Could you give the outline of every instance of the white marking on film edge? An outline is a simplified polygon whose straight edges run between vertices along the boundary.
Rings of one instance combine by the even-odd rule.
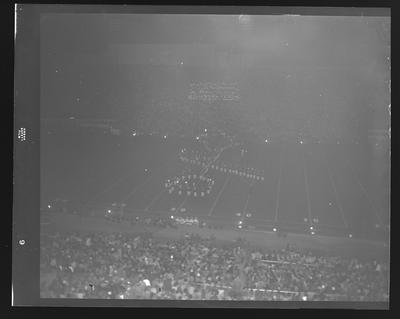
[[[15,4],[14,13],[15,11],[14,18],[14,39],[16,39],[17,31],[17,8],[18,4]]]

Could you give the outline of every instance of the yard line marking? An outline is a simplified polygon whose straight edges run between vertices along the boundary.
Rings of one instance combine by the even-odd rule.
[[[374,203],[369,195],[367,191],[361,182],[359,178],[359,173],[358,175],[357,171],[353,171],[352,175],[356,178],[357,183],[361,189],[363,194],[370,205],[377,220],[380,225],[383,225],[381,217],[378,212]],[[351,168],[351,164],[349,160],[347,160],[347,167]]]
[[[153,198],[153,200],[149,203],[145,209],[145,211],[148,211],[150,207],[151,206],[157,201],[159,200],[162,195],[167,189],[165,188],[163,188],[160,193]],[[186,200],[186,197],[185,199],[179,207],[179,209],[182,207]]]
[[[98,198],[101,195],[103,195],[107,193],[116,186],[133,174],[133,170],[132,172],[123,175],[119,178],[116,179],[113,183],[109,185],[99,192],[89,200],[86,204],[87,204],[90,202],[94,202],[94,200]]]
[[[144,210],[147,211],[149,210],[150,206],[154,204],[164,193],[166,190],[166,188],[164,188],[159,192],[160,193],[156,195],[146,207]]]
[[[225,146],[227,147],[223,147],[215,157],[208,163],[206,167],[201,170],[199,176],[204,176],[208,171],[210,166],[218,160],[221,155],[224,151],[233,146]],[[179,213],[179,211],[187,201],[189,197],[188,195],[185,195],[185,197],[181,204],[178,206],[177,210]],[[212,206],[212,210],[214,209]],[[225,184],[224,185],[225,187]]]
[[[248,205],[250,198],[250,191],[252,187],[255,183],[256,180],[253,180],[250,185],[250,188],[248,193],[247,196],[246,202],[243,210],[243,214],[246,214],[248,206]]]
[[[366,190],[360,181],[357,175],[356,177],[357,181],[365,197],[370,204],[371,207],[380,225],[384,225],[382,224],[382,220],[378,213],[374,204],[367,192]]]
[[[204,176],[207,172],[211,164],[215,162],[222,153],[224,150],[223,148],[218,155],[213,159],[215,160],[211,160],[205,168],[200,171],[199,176]],[[179,212],[181,208],[185,205],[189,197],[188,195],[185,195],[185,197],[182,202],[177,208],[178,213]]]
[[[284,150],[282,146],[281,157],[280,164],[281,162],[279,175],[278,182],[277,197],[276,202],[275,213],[275,217],[274,221],[277,222],[278,218],[279,205],[280,195],[281,183],[281,179],[283,167],[283,162],[282,160],[283,156],[283,152]]]
[[[329,164],[326,165],[326,166],[331,183],[334,191],[335,199],[341,213],[342,220],[346,228],[348,228],[348,224],[345,218],[345,216],[343,208],[338,194],[334,179],[333,174],[330,169]]]
[[[186,202],[189,197],[190,196],[186,194],[188,193],[186,193],[185,197],[180,205],[178,206],[177,210],[179,213],[180,209],[184,206],[182,205],[185,205]]]
[[[136,192],[139,188],[139,186],[142,187],[150,180],[150,174],[148,174],[142,182],[142,183],[136,185],[131,192],[126,195],[121,201],[122,202],[124,202],[131,198]]]
[[[217,155],[212,159],[211,160],[204,169],[201,170],[200,175],[201,176],[202,176],[208,172],[210,166],[217,161],[223,152],[227,149],[231,148],[233,146],[225,146],[227,147],[223,147]]]
[[[150,172],[150,173],[149,175],[148,173],[143,182],[135,187],[134,188],[122,201],[122,202],[126,202],[125,201],[133,196],[139,188],[139,186],[142,187],[151,179],[151,177],[155,176],[154,173],[154,172],[161,171],[159,170],[163,167],[160,165],[155,170]],[[152,205],[154,200],[159,198],[161,195],[166,189],[164,187],[163,189],[150,203],[146,208],[145,210],[147,211],[150,206],[151,205]]]
[[[129,177],[135,172],[133,171],[131,171],[131,172],[127,174],[122,176],[119,178],[113,183],[98,193],[87,202],[86,205],[98,198],[100,195],[108,193],[111,190],[116,186],[121,183]],[[134,187],[134,188],[138,188],[139,186],[143,186],[149,179],[149,178],[155,174],[153,173],[157,171],[161,168],[159,167],[154,170],[155,171],[150,171],[150,174],[146,174],[146,175],[142,183]],[[123,199],[122,202],[128,199],[131,195],[128,197]]]
[[[212,206],[209,212],[208,216],[211,216],[213,213],[217,203],[226,186],[232,175],[228,174],[223,185],[220,190],[217,197]]]
[[[224,183],[218,194],[218,195],[211,208],[210,209],[208,216],[211,216],[213,213],[217,203],[225,188],[228,182],[231,178],[234,175],[230,174],[227,174],[228,177],[226,178]],[[233,145],[229,146],[224,148],[227,149],[231,147],[233,147]],[[239,161],[239,165],[241,163],[243,158],[242,157]],[[221,153],[219,155],[223,153],[221,151]]]
[[[312,221],[311,206],[310,201],[309,188],[307,175],[306,162],[305,155],[305,151],[304,149],[303,156],[303,169],[305,181],[306,191],[307,203],[309,222],[310,226],[312,225]]]

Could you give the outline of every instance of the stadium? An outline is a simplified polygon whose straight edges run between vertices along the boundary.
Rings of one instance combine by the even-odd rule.
[[[384,18],[380,24],[371,18],[370,24],[349,18],[348,27],[353,33],[342,39],[343,24],[338,21],[312,21],[260,16],[226,16],[220,19],[202,15],[189,18],[184,16],[173,22],[156,18],[106,19],[110,36],[136,23],[148,23],[150,44],[139,37],[131,44],[111,42],[103,54],[89,56],[90,46],[65,52],[65,47],[87,39],[77,33],[88,21],[49,18],[44,21],[42,51],[57,56],[44,65],[41,125],[41,298],[50,298],[305,301],[389,301],[390,161],[390,93],[382,77],[386,66],[381,49],[387,24]],[[317,55],[296,39],[299,35],[306,41],[337,36],[350,51],[345,58],[337,51],[338,58],[321,49]],[[56,35],[66,24],[77,39],[61,44]],[[361,42],[372,48],[360,63],[356,57]],[[177,31],[179,23],[188,25],[191,31],[184,34]],[[93,18],[87,33],[104,24]],[[157,32],[165,23],[168,27],[161,41]],[[365,60],[375,70],[364,70]],[[287,43],[294,46],[289,52],[284,51]],[[319,24],[323,27],[318,32],[311,28]],[[59,44],[54,54],[51,49],[55,42]],[[264,30],[271,41],[261,38]],[[275,32],[265,30],[279,24]],[[216,39],[211,38],[217,26]],[[375,77],[365,78],[374,72]]]

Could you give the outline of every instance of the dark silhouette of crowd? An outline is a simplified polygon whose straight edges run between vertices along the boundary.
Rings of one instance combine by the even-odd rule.
[[[388,301],[388,267],[385,263],[374,260],[364,261],[336,256],[324,256],[298,250],[291,247],[278,251],[256,248],[243,241],[232,243],[222,243],[213,238],[202,238],[197,235],[188,235],[176,240],[155,239],[150,233],[136,235],[132,234],[112,233],[55,232],[50,234],[41,234],[41,252],[40,256],[41,276],[41,298],[145,299],[202,300],[261,300],[314,301],[318,300],[367,301]]]

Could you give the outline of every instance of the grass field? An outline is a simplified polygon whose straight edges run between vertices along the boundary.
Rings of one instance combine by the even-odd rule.
[[[386,151],[375,151],[367,146],[358,145],[271,143],[259,145],[248,145],[243,157],[238,147],[225,150],[221,155],[220,160],[238,163],[245,167],[255,167],[264,171],[264,181],[256,180],[211,169],[207,173],[216,181],[210,196],[202,198],[186,197],[168,193],[164,186],[165,180],[180,175],[186,164],[178,158],[181,147],[194,142],[183,138],[144,136],[123,140],[116,137],[103,137],[94,140],[81,135],[73,142],[66,140],[60,144],[60,138],[48,137],[42,141],[48,146],[42,148],[42,205],[54,198],[69,198],[77,202],[104,206],[114,202],[123,202],[127,204],[126,213],[137,210],[170,214],[171,208],[186,208],[186,214],[210,218],[232,224],[238,221],[237,213],[250,212],[253,216],[245,222],[254,226],[265,225],[299,229],[305,231],[309,230],[310,220],[319,219],[313,226],[315,230],[333,230],[346,234],[350,233],[364,235],[383,228],[389,224],[389,164],[385,157]],[[73,155],[67,159],[66,152]]]

